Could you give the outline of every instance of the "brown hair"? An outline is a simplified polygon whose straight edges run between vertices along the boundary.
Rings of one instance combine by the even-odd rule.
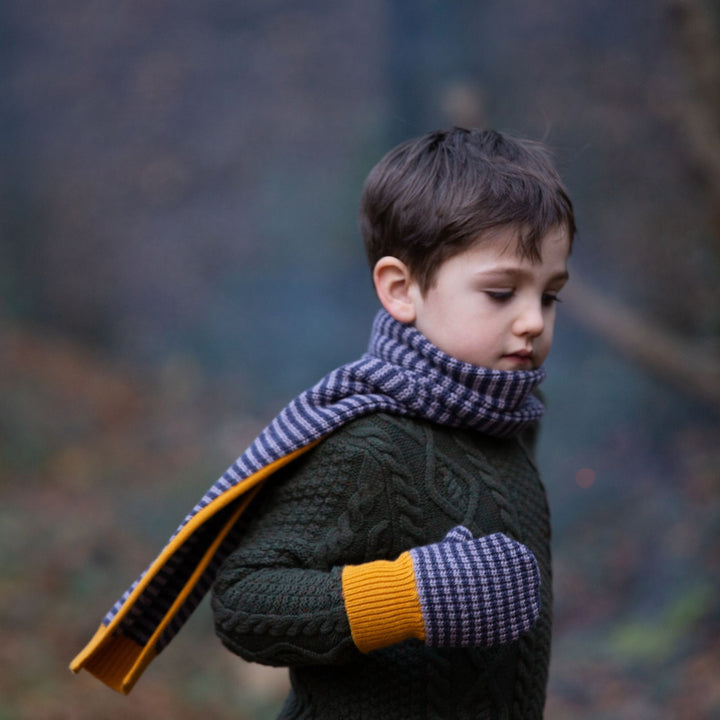
[[[548,231],[559,225],[565,226],[572,242],[576,229],[572,204],[544,146],[533,141],[517,139],[495,131],[454,128],[446,131],[435,131],[403,143],[387,153],[371,171],[364,184],[360,212],[360,227],[371,269],[382,256],[390,255],[404,261],[424,293],[431,287],[436,271],[444,261],[467,248],[491,228],[518,227],[519,254],[534,260],[540,259],[540,243]]]

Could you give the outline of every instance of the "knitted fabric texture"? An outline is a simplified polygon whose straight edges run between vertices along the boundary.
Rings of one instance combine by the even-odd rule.
[[[412,327],[399,323],[381,310],[376,317],[367,353],[357,361],[336,369],[285,407],[235,463],[214,483],[183,521],[159,556],[110,609],[93,641],[73,661],[71,669],[91,668],[91,656],[112,638],[128,638],[142,648],[152,644],[151,653],[119,689],[127,693],[146,664],[173,638],[210,588],[221,563],[239,540],[234,531],[244,493],[297,453],[351,420],[376,411],[421,418],[453,427],[470,428],[495,437],[511,437],[540,418],[543,412],[542,404],[531,393],[544,378],[544,370],[509,372],[473,366],[446,355]]]
[[[342,573],[342,594],[354,644],[363,654],[411,638],[425,640],[425,625],[418,593],[413,561],[409,552],[403,552],[396,561],[376,560],[360,565],[349,565],[344,567]]]
[[[425,626],[425,643],[438,647],[478,647],[510,642],[531,628],[539,614],[539,574],[535,557],[525,546],[499,533],[474,540],[469,530],[461,526],[450,531],[442,542],[409,550],[413,560],[419,599]]]
[[[364,653],[413,637],[435,647],[487,647],[515,640],[532,627],[539,614],[539,572],[536,560],[528,548],[498,532],[474,540],[470,530],[462,526],[455,526],[440,543],[412,548],[393,562],[379,560],[355,567],[345,566],[342,577],[343,593],[354,643]]]

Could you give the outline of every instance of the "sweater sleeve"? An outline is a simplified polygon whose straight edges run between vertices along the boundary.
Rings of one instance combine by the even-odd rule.
[[[421,478],[422,470],[408,461],[414,454],[401,436],[391,436],[382,424],[368,422],[347,427],[268,481],[251,513],[240,544],[221,568],[212,596],[217,635],[230,650],[250,661],[287,666],[339,663],[357,659],[358,655],[414,638],[439,647],[479,647],[512,641],[531,628],[537,618],[539,580],[536,560],[527,547],[498,533],[489,535],[476,525],[477,538],[467,527],[455,527],[441,543],[436,542],[438,529],[449,530],[440,510],[423,522],[419,509],[424,503],[416,488],[446,473],[420,453],[428,477]]]
[[[273,477],[250,509],[240,544],[222,565],[213,589],[212,604],[216,632],[227,648],[249,661],[286,666],[345,662],[357,658],[359,652],[353,639],[343,597],[342,572],[346,564],[393,557],[391,524],[387,519],[382,443],[369,446],[361,430],[338,433]]]

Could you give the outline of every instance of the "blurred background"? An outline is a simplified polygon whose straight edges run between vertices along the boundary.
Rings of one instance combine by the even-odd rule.
[[[86,674],[73,678],[66,666],[94,632],[106,610],[158,552],[185,513],[284,403],[331,369],[363,352],[376,306],[355,220],[363,178],[384,152],[406,138],[453,124],[494,128],[548,142],[575,203],[580,229],[544,388],[549,402],[539,455],[554,518],[556,617],[547,717],[558,720],[720,718],[720,8],[715,0],[543,0],[455,0],[203,0],[42,0],[0,4],[0,466],[0,719],[274,718],[286,690],[285,672],[251,666],[226,652],[214,638],[206,603],[125,699]]]

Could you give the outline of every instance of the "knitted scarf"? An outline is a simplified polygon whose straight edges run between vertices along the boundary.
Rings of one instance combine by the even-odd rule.
[[[384,412],[423,419],[459,428],[470,428],[495,437],[510,437],[541,417],[544,407],[531,393],[545,376],[544,369],[512,372],[477,367],[448,356],[412,327],[396,321],[382,309],[375,318],[368,350],[358,361],[339,367],[287,405],[221,477],[208,490],[183,521],[156,559],[120,598],[104,618],[98,632],[69,666],[75,673],[84,668],[117,691],[128,693],[151,660],[170,642],[210,588],[221,563],[237,544],[243,528],[237,521],[265,480],[273,473],[345,423],[369,413]]]

